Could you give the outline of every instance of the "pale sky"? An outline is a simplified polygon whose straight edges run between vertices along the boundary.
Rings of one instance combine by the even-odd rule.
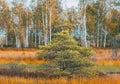
[[[62,2],[63,4],[63,6],[66,10],[66,8],[77,7],[78,5],[78,0],[63,0]]]
[[[78,0],[62,0],[62,4],[64,9],[73,7],[77,7],[78,3]],[[26,6],[28,6],[29,5],[31,0],[23,0],[26,2]],[[14,0],[5,0],[9,2],[8,3]],[[18,1],[19,1],[20,0],[18,0]]]

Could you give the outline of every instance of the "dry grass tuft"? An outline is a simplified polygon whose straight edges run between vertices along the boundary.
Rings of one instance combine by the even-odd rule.
[[[107,77],[97,78],[93,78],[89,79],[81,78],[78,79],[74,78],[70,80],[65,78],[55,79],[42,79],[36,78],[38,79],[28,78],[29,79],[14,77],[6,77],[0,76],[0,84],[120,84],[120,76],[117,76],[117,80],[116,77]]]
[[[6,64],[13,63],[26,64],[41,64],[47,62],[43,60],[37,60],[36,56],[36,52],[37,54],[38,50],[23,50],[25,51],[21,50],[0,50],[0,64]]]

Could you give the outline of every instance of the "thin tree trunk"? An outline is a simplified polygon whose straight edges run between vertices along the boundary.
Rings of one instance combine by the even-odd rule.
[[[31,35],[31,31],[29,26],[28,35],[28,39],[29,43],[28,46],[30,46],[32,40]]]
[[[16,43],[16,48],[21,48],[21,44],[19,36],[17,32],[16,33],[17,28],[15,29],[14,30]]]
[[[100,32],[98,27],[97,38],[97,47],[99,47],[99,32]]]
[[[46,46],[47,45],[46,40],[46,29],[45,24],[44,11],[44,7],[42,5],[42,17],[43,27],[44,39],[44,45]]]
[[[83,27],[83,36],[84,34],[83,39],[84,45],[82,46],[87,47],[87,38],[86,40],[87,35],[86,32],[87,34],[86,27],[86,0],[84,0],[84,6],[83,11],[84,9],[84,15],[83,20],[84,18],[83,22],[84,20]]]
[[[49,10],[49,14],[50,15],[49,18],[50,16],[49,20],[50,18],[49,22],[50,20],[49,25],[50,29],[49,27],[50,36],[49,39],[50,37],[50,43],[51,45],[52,35],[52,7],[50,5]],[[51,3],[51,1],[49,0],[49,6]]]
[[[34,23],[33,21],[34,29],[34,42],[33,40],[34,44],[34,47],[37,47],[37,33],[36,24],[37,26],[36,21],[36,16],[34,16]]]
[[[34,44],[34,33],[32,33],[32,47],[35,47],[33,46]]]
[[[106,48],[106,32],[104,35],[104,48]]]
[[[29,38],[28,40],[29,33],[28,20],[28,12],[27,14],[26,18],[27,16],[26,23],[26,36],[25,47],[29,47]]]
[[[8,35],[7,33],[5,38],[6,40],[6,44],[4,45],[8,46]]]
[[[16,35],[16,48],[21,48],[21,45],[20,40],[18,35]]]
[[[52,12],[50,8],[50,42],[51,44],[52,34],[52,22],[51,24],[52,16]]]
[[[47,38],[48,32],[48,13],[47,15],[48,11],[47,0],[46,2],[46,13],[45,26],[46,26],[45,33],[45,47],[48,43],[48,36]]]
[[[102,45],[103,42],[103,38],[102,31],[101,29],[100,41],[100,46],[103,47],[103,43]]]
[[[35,27],[35,47],[37,47],[37,31]]]
[[[8,28],[7,27],[6,32],[5,41],[6,39],[5,45],[8,46]]]
[[[39,46],[41,43],[41,34],[40,33],[42,32],[39,32]]]

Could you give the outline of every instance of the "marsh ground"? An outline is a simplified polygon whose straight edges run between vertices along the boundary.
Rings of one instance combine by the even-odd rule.
[[[69,81],[68,79],[53,79],[49,80],[36,78],[37,79],[33,78],[16,77],[0,76],[0,84],[57,84],[55,83],[62,84],[60,83],[65,84],[118,84],[120,83],[119,78],[120,80],[120,76],[119,74],[115,74],[109,75],[108,73],[107,77],[96,78],[84,79],[83,78],[77,79],[73,79]],[[38,65],[43,63],[46,61],[41,60],[37,60],[36,55],[36,53],[40,50],[36,50],[32,49],[34,50],[0,50],[0,68],[7,68],[9,64],[13,63],[18,64],[26,65],[27,69],[31,69],[33,68],[37,69]],[[120,72],[120,60],[118,59],[114,60],[111,58],[112,52],[112,50],[110,49],[94,49],[95,51],[96,52],[94,57],[97,59],[93,61],[96,65],[92,68],[103,71],[104,72]],[[120,52],[117,53],[120,55]]]

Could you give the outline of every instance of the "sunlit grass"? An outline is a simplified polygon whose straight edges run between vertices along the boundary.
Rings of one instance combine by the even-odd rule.
[[[120,66],[120,60],[100,60],[94,63],[96,63],[96,64],[104,66],[105,65],[109,65],[114,66],[112,65],[116,66]]]
[[[33,78],[16,77],[0,76],[0,84],[120,84],[120,76],[118,75],[116,76],[111,76],[96,78],[92,78],[88,79],[84,78],[77,78],[69,79],[65,78],[55,79],[49,79]],[[46,63],[46,61],[42,60],[37,60],[36,57],[36,52],[38,52],[37,50],[33,51],[16,51],[13,50],[9,51],[0,51],[0,67],[8,68],[10,63],[24,65],[26,66],[26,69],[38,70],[39,69],[39,65],[43,63]],[[92,68],[99,70],[105,72],[119,72],[120,70],[120,60],[109,60],[101,59],[103,60],[98,60],[94,62],[96,66]],[[111,56],[111,52],[110,51],[112,50],[100,50],[99,52],[98,50],[96,56],[101,57],[105,58],[103,57],[107,56],[109,57]]]
[[[11,60],[7,59],[0,59],[0,64],[6,64],[13,63],[18,64],[16,63],[23,64],[42,64],[47,62],[48,61],[33,59],[35,60],[30,59],[20,60],[9,59]]]
[[[15,60],[20,59],[35,59],[36,57],[36,52],[37,54],[38,50],[23,50],[25,51],[21,50],[0,50],[0,59],[17,59]]]
[[[6,64],[13,63],[26,64],[39,64],[46,63],[46,61],[42,60],[37,60],[36,55],[36,53],[39,51],[37,50],[29,50],[31,51],[27,50],[23,50],[25,51],[20,50],[16,51],[18,50],[3,50],[5,51],[0,50],[0,64]]]
[[[65,78],[55,79],[42,79],[38,78],[34,79],[35,78],[31,78],[25,79],[27,78],[12,77],[6,77],[0,76],[0,84],[120,84],[120,76],[117,76],[117,80],[116,77],[108,77],[94,78],[87,79],[85,78],[77,78],[69,79]]]

